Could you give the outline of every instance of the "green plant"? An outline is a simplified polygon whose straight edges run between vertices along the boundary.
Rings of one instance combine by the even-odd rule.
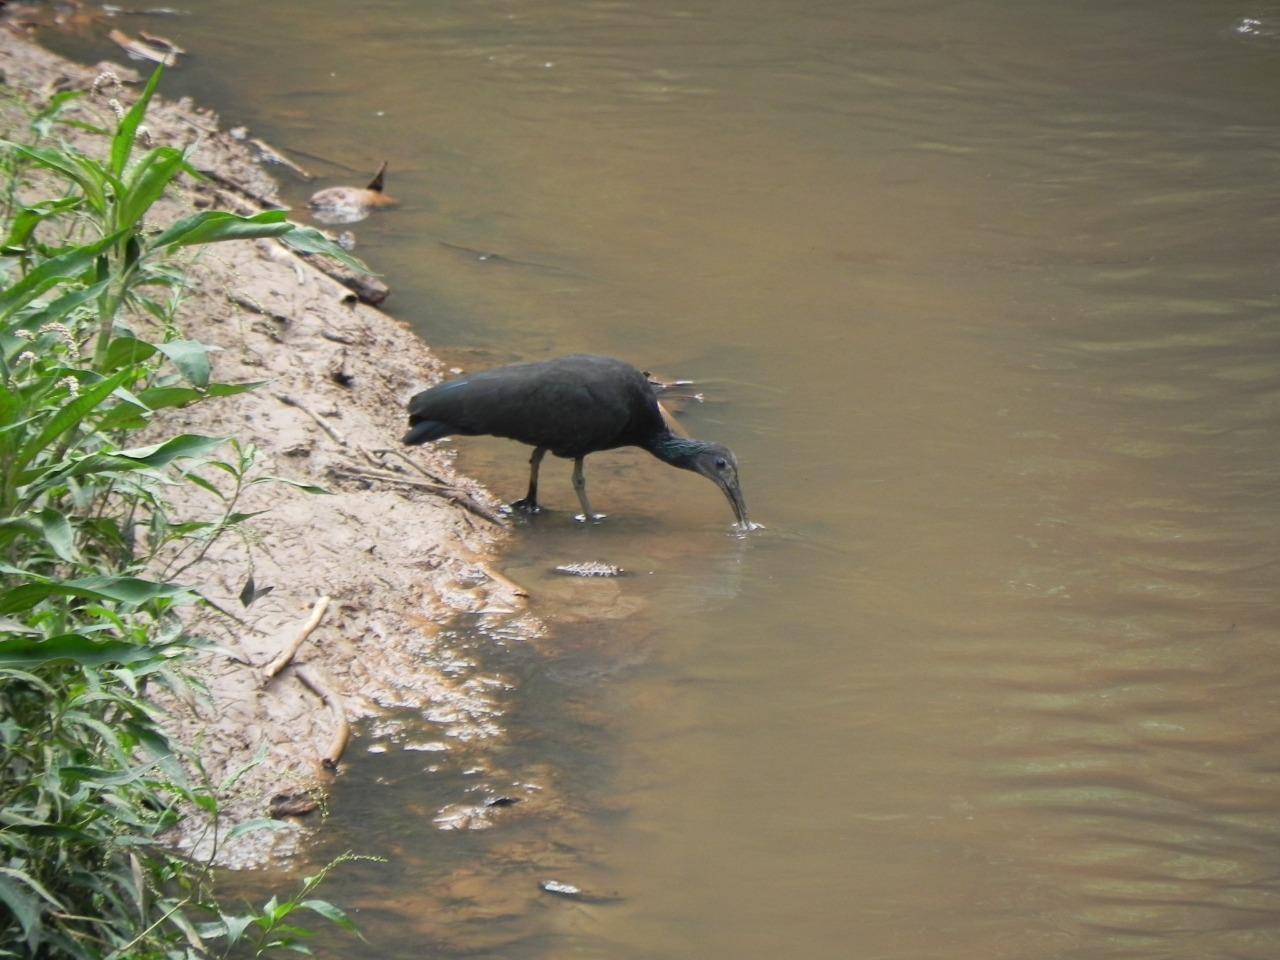
[[[315,874],[305,877],[297,892],[283,902],[273,895],[259,910],[233,915],[221,914],[219,919],[202,926],[202,934],[224,938],[227,951],[243,944],[256,959],[277,950],[310,953],[303,941],[311,935],[311,930],[286,922],[298,910],[308,910],[321,916],[343,929],[360,936],[359,932],[344,912],[329,902],[312,896],[333,869],[344,863],[358,860],[375,861],[379,858],[356,856],[349,852],[329,862]]]
[[[63,115],[76,97],[63,94],[28,118],[33,142],[0,141],[0,175],[5,176],[0,311],[0,905],[0,956],[71,957],[206,956],[220,938],[231,949],[233,925],[219,920],[208,864],[193,864],[169,852],[160,840],[185,804],[205,812],[217,831],[217,792],[200,774],[199,762],[169,739],[151,693],[162,687],[184,698],[192,692],[182,664],[196,643],[182,629],[174,609],[202,598],[175,578],[250,515],[236,510],[240,493],[252,479],[253,451],[228,438],[186,434],[140,443],[135,436],[163,410],[232,395],[256,386],[212,382],[209,346],[180,337],[173,316],[184,279],[174,257],[190,247],[237,239],[275,236],[302,249],[349,258],[319,233],[292,225],[277,210],[250,217],[205,210],[156,231],[146,215],[179,175],[198,176],[180,150],[162,145],[135,157],[142,120],[161,76],[158,69],[130,110],[120,110],[103,159],[49,139],[57,131],[93,132],[95,125]],[[217,496],[222,506],[211,519],[172,518],[164,492],[173,484],[192,484]],[[301,900],[272,905],[261,951],[291,945],[279,927],[290,910],[302,905],[343,924],[341,913]],[[30,203],[19,201],[36,174],[61,185],[62,195]],[[150,341],[128,327],[144,315],[160,321],[161,335]],[[205,475],[228,475],[229,492]]]

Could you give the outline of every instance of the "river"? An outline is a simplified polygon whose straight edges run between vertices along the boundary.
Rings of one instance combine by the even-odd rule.
[[[335,181],[362,182],[387,159],[387,190],[401,202],[352,228],[395,292],[386,306],[463,369],[584,351],[620,355],[647,369],[694,380],[705,399],[680,412],[690,432],[734,447],[757,532],[740,538],[712,485],[630,450],[588,459],[593,501],[610,519],[581,528],[565,462],[544,466],[545,514],[520,529],[503,571],[528,588],[551,629],[535,649],[522,649],[489,620],[457,624],[458,669],[500,693],[512,790],[554,786],[557,802],[481,831],[441,829],[477,774],[436,717],[366,731],[333,797],[323,847],[388,857],[335,872],[324,895],[354,909],[372,956],[733,960],[1275,957],[1280,951],[1280,496],[1280,244],[1280,5],[1268,0],[1231,4],[884,0],[295,2],[177,0],[188,15],[152,25],[195,52],[166,79]],[[459,441],[460,463],[511,500],[524,492],[527,451],[505,441]],[[616,563],[632,575],[592,581],[555,576],[557,563]],[[536,884],[570,882],[607,902],[557,898]],[[350,940],[332,939],[326,956],[352,956]],[[285,180],[299,206],[315,185]]]

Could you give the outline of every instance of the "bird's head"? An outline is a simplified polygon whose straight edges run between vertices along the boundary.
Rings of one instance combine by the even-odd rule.
[[[732,451],[727,447],[719,443],[671,437],[668,442],[666,452],[658,454],[672,465],[699,473],[717,485],[729,501],[739,527],[746,529],[751,527],[740,486],[737,461]]]

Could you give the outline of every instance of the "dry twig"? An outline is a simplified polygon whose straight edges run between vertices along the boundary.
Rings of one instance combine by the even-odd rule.
[[[339,477],[398,484],[426,491],[442,497],[461,506],[470,512],[498,526],[505,526],[506,522],[502,517],[476,501],[462,489],[444,484],[422,481],[394,474],[357,469],[353,467],[334,466],[330,468],[331,472]]]
[[[447,485],[447,481],[426,469],[402,451],[394,448],[378,448],[371,452],[365,451],[366,457],[381,467],[385,465],[378,461],[375,455],[380,454],[390,454],[402,460],[415,470],[434,482]]]
[[[336,443],[345,448],[349,446],[344,437],[304,403],[290,396],[283,394],[275,394],[276,398],[283,403],[301,410],[314,420]]]
[[[309,617],[299,628],[295,636],[282,652],[266,666],[262,670],[264,686],[289,664],[301,645],[318,626],[330,602],[330,598],[322,595],[315,603]]]

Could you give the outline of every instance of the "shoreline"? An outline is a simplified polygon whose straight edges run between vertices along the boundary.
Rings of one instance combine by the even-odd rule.
[[[294,853],[312,821],[284,812],[318,804],[332,773],[320,759],[337,745],[346,721],[379,715],[386,710],[456,704],[459,717],[484,716],[487,696],[450,675],[439,640],[442,629],[463,614],[494,618],[507,632],[534,639],[543,627],[525,608],[523,592],[491,567],[510,529],[496,521],[498,503],[481,485],[456,473],[447,450],[399,447],[407,397],[443,376],[445,366],[405,324],[354,297],[349,289],[272,240],[221,243],[185,266],[190,283],[177,319],[185,337],[215,346],[214,382],[268,381],[253,391],[157,416],[163,429],[233,437],[257,451],[252,475],[286,479],[246,488],[237,510],[266,512],[248,521],[250,537],[221,540],[182,578],[237,621],[204,608],[187,618],[192,631],[207,636],[214,646],[193,667],[209,689],[209,703],[176,709],[178,738],[197,753],[209,781],[218,785],[246,766],[224,798],[218,833],[244,822],[277,814],[298,829],[251,832],[233,843],[212,842],[208,825],[189,815],[174,840],[179,849],[238,868],[261,866]],[[184,100],[166,100],[163,83],[145,122],[155,142],[193,149],[190,162],[214,175],[199,183],[186,178],[154,208],[159,223],[210,207],[249,214],[263,208],[249,198],[278,202],[276,185],[243,143],[221,130],[217,116]],[[103,66],[79,66],[8,30],[0,30],[5,86],[30,100],[43,101],[56,89],[88,89]],[[285,648],[323,596],[328,607],[299,648],[293,665],[264,685],[261,668]],[[458,733],[468,752],[493,751],[504,735],[490,723],[484,733]],[[173,506],[177,515],[208,513],[218,504],[185,491]],[[239,599],[250,574],[259,597],[246,608]],[[327,495],[307,493],[299,485],[324,488]],[[122,78],[136,71],[111,65]]]

